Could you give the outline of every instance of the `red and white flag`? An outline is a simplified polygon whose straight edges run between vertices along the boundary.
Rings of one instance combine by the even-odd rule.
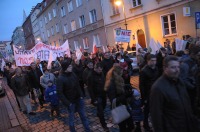
[[[95,40],[93,40],[93,53],[97,53],[98,50],[96,46]]]

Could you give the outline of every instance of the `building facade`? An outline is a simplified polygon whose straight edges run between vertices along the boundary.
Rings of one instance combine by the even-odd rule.
[[[196,37],[195,21],[194,16],[195,12],[200,12],[200,0],[192,0],[188,1],[184,0],[130,0],[123,0],[125,9],[123,14],[122,6],[117,6],[114,4],[115,0],[101,0],[104,17],[105,26],[108,44],[115,44],[115,29],[120,28],[125,29],[125,18],[126,16],[127,29],[132,31],[130,42],[130,47],[134,44],[139,43],[143,48],[148,46],[152,37],[156,41],[160,42],[162,45],[166,39],[170,39],[172,43],[175,37],[181,39],[183,35],[187,35],[188,34],[192,36],[192,37]],[[184,9],[187,9],[188,15],[184,15]],[[127,48],[128,43],[124,43],[123,46]],[[200,35],[200,31],[198,29],[196,34]]]
[[[71,50],[76,50],[74,49],[82,47],[80,48],[87,50],[88,52],[92,52],[93,44],[97,44],[95,45],[100,48],[106,45],[107,44],[105,32],[104,23],[101,5],[101,1],[99,0],[96,1],[92,0],[60,0],[62,1],[58,1],[58,8],[60,15],[61,25],[63,36],[64,41],[69,39],[69,43]]]
[[[39,3],[32,9],[30,18],[31,18],[32,31],[33,31],[34,40],[36,43],[41,40],[41,36],[39,28],[40,28],[39,22],[37,18],[37,16],[40,12],[40,3]]]
[[[22,48],[23,49],[25,49],[25,41],[23,28],[20,26],[18,28],[17,26],[13,32],[12,39],[12,44]]]
[[[31,14],[29,14],[29,15],[26,19],[26,20],[23,24],[22,26],[23,28],[25,40],[25,49],[29,50],[35,46],[35,41],[33,33],[32,25],[31,20]]]

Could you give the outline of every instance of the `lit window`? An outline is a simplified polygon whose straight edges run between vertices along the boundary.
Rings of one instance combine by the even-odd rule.
[[[89,42],[87,37],[85,38],[83,38],[83,43],[84,49],[89,49]]]
[[[171,35],[175,35],[177,33],[176,24],[176,18],[174,13],[172,14],[161,16],[162,20],[163,34],[164,36]]]
[[[72,31],[75,31],[76,29],[76,24],[74,20],[72,20],[71,23],[71,27]]]
[[[112,9],[113,15],[118,14],[119,14],[119,7],[113,3],[110,5],[112,5]]]

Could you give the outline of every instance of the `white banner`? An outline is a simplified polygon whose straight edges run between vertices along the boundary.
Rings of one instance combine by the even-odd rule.
[[[34,46],[31,50],[21,50],[13,45],[14,55],[14,56],[16,63],[17,66],[29,66],[30,64],[30,63],[34,62],[34,60],[38,58],[39,59],[42,61],[44,60],[48,61],[50,56],[50,51],[52,51],[53,58],[60,57],[60,56],[64,56],[66,53],[69,57],[70,55],[70,51],[68,41],[68,39],[64,44],[58,47],[47,45],[43,43],[39,43]]]
[[[131,30],[130,30],[116,29],[115,40],[117,42],[130,42],[131,32]]]

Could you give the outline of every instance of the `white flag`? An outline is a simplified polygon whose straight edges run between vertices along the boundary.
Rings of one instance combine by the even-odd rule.
[[[151,54],[156,54],[156,53],[159,49],[154,39],[152,37],[149,44],[149,46],[151,49]]]
[[[80,49],[78,47],[76,50],[76,56],[78,60],[80,60],[82,56],[82,53]]]
[[[136,46],[136,54],[138,54],[138,49],[143,47],[139,46],[141,45],[137,43]]]
[[[51,64],[53,60],[53,53],[50,49],[49,59],[48,62],[47,69],[51,69]]]

